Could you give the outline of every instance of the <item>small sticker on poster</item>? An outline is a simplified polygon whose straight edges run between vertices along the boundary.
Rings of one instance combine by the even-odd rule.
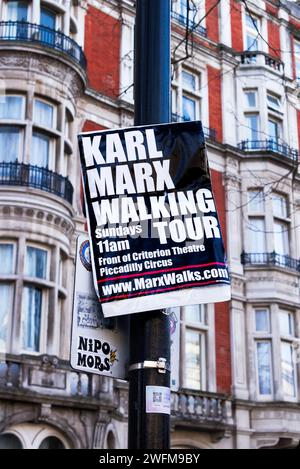
[[[171,411],[171,395],[170,388],[166,387],[158,386],[146,386],[146,413],[153,413],[166,414],[170,415]]]

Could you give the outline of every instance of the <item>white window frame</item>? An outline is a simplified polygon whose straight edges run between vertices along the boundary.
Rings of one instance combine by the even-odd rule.
[[[24,277],[29,283],[32,279],[35,283],[35,279],[38,283],[40,282],[42,283],[51,281],[50,280],[50,275],[51,255],[51,249],[45,246],[39,246],[41,245],[35,243],[27,242],[25,246],[25,251],[24,272]],[[47,253],[46,260],[46,276],[45,278],[33,277],[30,276],[25,273],[26,265],[27,253],[27,249],[28,247],[35,248],[33,249],[38,249]]]
[[[266,307],[259,307],[261,308],[256,307],[254,310],[254,329],[256,334],[270,334],[272,333],[272,329],[270,313],[270,309]],[[256,315],[256,313],[259,311],[265,311],[267,314],[267,316],[268,330],[264,331],[261,331],[257,330]]]
[[[295,312],[287,309],[279,308],[279,314],[283,313],[287,313],[292,317],[293,331],[293,335],[285,335],[281,333],[280,326],[280,318],[278,315],[278,325],[280,341],[280,371],[281,375],[280,377],[282,389],[283,399],[290,402],[298,402],[298,375],[297,371],[298,371],[296,362],[293,363],[293,367],[295,384],[295,396],[289,396],[288,394],[284,394],[282,374],[282,352],[281,347],[282,343],[288,344],[292,349],[292,357],[293,355],[293,344],[300,342],[296,334],[297,327],[296,326],[296,316]]]
[[[9,122],[7,123],[14,122],[22,122],[22,124],[25,120],[25,112],[26,108],[25,106],[26,102],[26,98],[24,95],[13,93],[7,92],[7,93],[0,95],[0,102],[3,98],[4,99],[7,97],[20,98],[22,103],[21,110],[21,117],[18,119],[6,117],[7,118],[1,118],[0,121],[2,125],[2,122]]]
[[[33,118],[32,122],[34,127],[37,127],[45,129],[52,131],[56,131],[57,129],[57,106],[50,102],[44,99],[37,96],[35,96],[33,101]],[[40,125],[38,121],[35,121],[35,105],[36,101],[38,101],[47,105],[52,108],[53,111],[52,116],[52,125],[53,126],[49,127],[43,125]]]
[[[243,17],[244,29],[243,27],[244,33],[244,50],[247,51],[255,53],[257,51],[261,51],[261,38],[255,27],[250,27],[247,23],[247,16],[251,19],[257,20],[258,26],[258,30],[261,34],[262,28],[262,19],[250,10],[251,15],[251,17],[249,13],[245,8]],[[252,49],[248,49],[247,45],[247,41],[248,33],[250,37],[251,35],[252,37],[251,32],[255,34],[257,42],[257,50]],[[253,44],[254,42],[254,34],[253,36]]]
[[[49,304],[49,292],[47,288],[42,284],[40,284],[34,280],[32,282],[28,281],[24,282],[22,294],[22,307],[21,314],[20,337],[20,343],[21,353],[24,353],[32,355],[39,355],[47,352],[47,346],[46,348],[47,338],[47,319],[48,315],[47,312]],[[41,304],[41,317],[40,328],[39,347],[38,351],[28,349],[24,347],[23,340],[23,322],[24,306],[25,288],[37,288],[41,290],[41,297],[42,295]]]
[[[273,202],[272,205],[272,215],[273,231],[275,231],[275,222],[279,222],[285,225],[288,239],[288,254],[285,254],[290,256],[291,254],[291,242],[290,231],[291,223],[289,207],[289,197],[285,194],[274,192],[273,194],[277,196],[282,197],[286,201],[287,217],[282,217],[274,213]],[[276,253],[275,244],[275,233],[273,237],[273,242],[274,250]]]
[[[200,360],[201,358],[200,369],[200,389],[191,389],[193,391],[207,391],[208,387],[208,355],[207,357],[209,335],[208,314],[206,305],[197,305],[201,308],[204,308],[204,313],[205,323],[193,322],[187,322],[185,319],[186,307],[182,308],[183,316],[182,321],[184,328],[184,338],[183,342],[184,346],[184,357],[183,364],[189,359],[186,356],[186,331],[195,332],[201,336]],[[183,366],[182,371],[182,380],[184,388],[189,389],[187,386],[187,370],[185,366]]]
[[[271,334],[264,334],[260,333],[258,338],[258,334],[256,332],[255,343],[255,357],[256,379],[256,383],[257,395],[260,401],[269,401],[273,399],[274,395],[274,374],[273,351],[273,343]],[[270,375],[271,383],[271,394],[261,394],[259,387],[259,377],[258,354],[258,343],[269,343],[270,347],[270,351],[271,371]]]

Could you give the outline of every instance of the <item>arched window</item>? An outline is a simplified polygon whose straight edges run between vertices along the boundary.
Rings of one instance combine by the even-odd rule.
[[[50,437],[46,437],[42,442],[39,447],[39,449],[65,449],[65,447],[61,440],[59,438],[52,436],[48,436]]]
[[[108,435],[107,436],[107,449],[116,449],[116,444],[115,437],[112,431],[109,431]]]
[[[0,435],[0,449],[21,449],[23,448],[21,442],[18,437],[12,434],[4,434]]]

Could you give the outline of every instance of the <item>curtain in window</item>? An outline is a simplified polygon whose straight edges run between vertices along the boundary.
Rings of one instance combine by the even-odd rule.
[[[271,346],[270,342],[257,342],[257,353],[258,369],[259,393],[262,395],[270,395],[272,392],[272,385],[271,376],[272,376]]]
[[[26,2],[22,1],[9,1],[8,4],[8,11],[7,15],[8,21],[27,21],[28,13],[28,5]]]
[[[13,245],[9,244],[0,244],[0,273],[1,275],[12,274],[13,272]]]
[[[13,288],[11,284],[2,283],[4,284],[0,284],[0,351],[6,352],[9,317],[11,313],[12,295]]]
[[[34,287],[24,287],[24,293],[23,312],[22,316],[23,348],[27,350],[39,352],[40,347],[41,316],[42,300],[42,290]]]
[[[4,126],[0,128],[0,162],[13,162],[17,160],[19,155],[20,141],[20,130],[16,127],[12,127]]]
[[[16,96],[4,96],[4,97],[0,99],[0,119],[22,119],[22,101],[23,101],[22,97]]]
[[[26,253],[26,264],[25,271],[27,276],[41,278],[46,278],[47,252],[41,249],[36,248],[28,246]]]
[[[186,384],[185,384],[187,388],[200,390],[202,385],[201,380],[201,362],[203,357],[201,357],[201,348],[203,337],[200,333],[188,330],[187,330],[185,335],[186,365]]]
[[[188,121],[195,120],[196,118],[196,104],[195,100],[189,98],[185,96],[184,95],[182,99],[183,117],[184,121]]]
[[[34,121],[40,125],[51,128],[53,127],[53,107],[50,105],[41,101],[37,100],[35,100],[34,107]]]
[[[40,133],[34,132],[32,139],[32,149],[31,156],[30,160],[31,164],[36,165],[40,167],[47,167],[49,162],[49,153],[50,141],[49,137]]]
[[[291,344],[286,342],[281,343],[282,367],[282,380],[283,390],[284,394],[291,397],[295,397],[295,370],[293,360],[293,350]]]

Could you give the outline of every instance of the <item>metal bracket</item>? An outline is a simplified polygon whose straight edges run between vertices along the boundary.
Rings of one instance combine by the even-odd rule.
[[[156,361],[147,360],[145,361],[140,363],[136,363],[129,366],[129,372],[132,371],[144,369],[157,369],[158,373],[165,374],[167,370],[169,372],[171,371],[170,366],[167,362],[165,358],[160,358]]]

